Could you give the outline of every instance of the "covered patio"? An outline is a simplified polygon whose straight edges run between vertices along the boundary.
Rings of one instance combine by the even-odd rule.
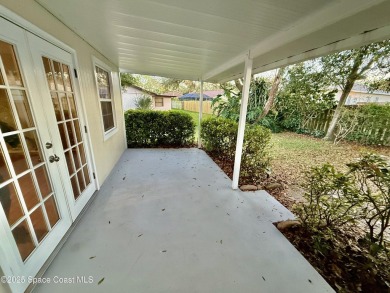
[[[37,286],[33,292],[332,292],[333,290],[277,229],[271,223],[294,216],[264,191],[244,193],[230,188],[230,180],[216,164],[200,149],[134,149],[126,151],[70,236],[43,277],[51,279],[51,283]],[[54,284],[55,276],[70,278],[78,276],[93,277],[93,284]]]

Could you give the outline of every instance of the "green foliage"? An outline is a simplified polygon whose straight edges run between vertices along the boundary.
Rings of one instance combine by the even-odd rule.
[[[192,144],[194,135],[195,125],[190,115],[175,111],[161,111],[139,110],[130,110],[125,112],[125,118],[127,142],[129,148],[140,147],[179,146],[186,146]]]
[[[303,225],[309,230],[320,235],[335,235],[349,224],[353,224],[360,220],[366,223],[366,229],[371,252],[374,254],[382,249],[386,250],[385,241],[385,235],[386,231],[390,226],[390,162],[381,156],[373,154],[367,154],[355,162],[348,164],[348,171],[344,173],[336,171],[332,165],[326,164],[320,167],[313,168],[307,175],[306,187],[307,191],[304,196],[305,202],[296,206],[294,210],[301,220]]]
[[[306,129],[309,122],[317,117],[326,110],[331,109],[335,106],[334,96],[337,91],[329,88],[330,82],[324,77],[324,73],[318,69],[317,61],[311,61],[290,66],[287,71],[287,75],[283,83],[282,89],[279,94],[276,106],[277,111],[280,113],[282,126],[287,129],[298,132]]]
[[[123,90],[127,87],[131,86],[132,85],[138,85],[139,83],[139,78],[135,75],[128,73],[121,73],[120,75],[121,81],[121,85],[123,89]]]
[[[310,229],[316,231],[326,230],[333,231],[348,223],[353,223],[356,218],[357,208],[358,204],[356,190],[352,177],[341,172],[337,172],[333,166],[329,164],[325,164],[320,167],[313,168],[307,174],[307,179],[305,187],[307,191],[304,196],[307,203],[300,206],[296,207],[295,211],[305,226]]]
[[[365,222],[368,228],[368,236],[371,243],[376,243],[380,247],[383,245],[385,237],[385,232],[390,226],[390,161],[381,156],[372,154],[366,155],[356,162],[348,164],[350,171],[354,176],[362,202],[360,216]]]
[[[269,171],[269,164],[270,160],[269,153],[269,144],[271,137],[271,132],[267,129],[261,126],[255,125],[247,125],[245,133],[242,157],[241,170],[241,179],[247,179],[251,180],[255,183],[260,179],[266,177]],[[201,136],[205,149],[217,156],[222,163],[232,163],[234,160],[236,145],[238,124],[234,121],[220,117],[215,118],[209,118],[202,121],[202,131]]]
[[[349,119],[351,122],[355,116],[357,119],[357,125],[346,137],[347,140],[356,141],[363,144],[370,145],[377,145],[390,144],[389,135],[384,136],[385,141],[381,140],[383,132],[386,128],[386,124],[390,119],[390,103],[383,105],[373,104],[369,104],[361,106],[351,111],[356,114],[350,116]],[[381,129],[383,129],[378,133],[375,131]]]
[[[237,121],[239,120],[242,93],[231,86],[226,85],[224,88],[224,96],[217,96],[212,102],[213,111],[215,115]],[[249,95],[247,114],[247,122],[251,124],[255,122],[263,110],[264,106],[267,101],[271,85],[268,81],[262,78],[252,79]],[[281,132],[282,128],[279,122],[279,114],[275,111],[271,110],[269,114],[258,123],[274,132]]]
[[[153,102],[151,96],[146,95],[142,95],[142,96],[137,98],[135,101],[135,106],[137,110],[151,110]]]

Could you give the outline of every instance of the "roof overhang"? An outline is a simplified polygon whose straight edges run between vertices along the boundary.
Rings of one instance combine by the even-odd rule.
[[[114,63],[123,71],[135,73],[195,80],[201,79],[212,82],[228,81],[242,76],[245,58],[248,54],[253,60],[253,73],[258,73],[342,50],[361,46],[371,42],[390,38],[390,1],[384,0],[264,0],[252,1],[200,0],[196,1],[184,0],[132,0],[128,1],[96,0],[35,0]]]

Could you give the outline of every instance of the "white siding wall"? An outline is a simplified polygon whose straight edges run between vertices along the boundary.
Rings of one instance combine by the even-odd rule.
[[[130,87],[126,89],[126,90],[122,95],[123,103],[123,107],[124,111],[131,109],[135,109],[136,108],[135,103],[136,99],[145,95],[143,92],[135,88]]]
[[[123,124],[123,114],[119,76],[119,71],[117,66],[113,64],[87,43],[34,1],[26,1],[2,0],[0,4],[7,8],[41,29],[74,49],[77,53],[77,57],[79,68],[79,80],[83,98],[86,106],[87,120],[91,129],[90,133],[99,182],[102,184],[118,160],[125,149],[125,138]],[[101,116],[92,60],[93,55],[109,66],[113,71],[113,89],[118,130],[115,134],[105,141],[103,133]]]

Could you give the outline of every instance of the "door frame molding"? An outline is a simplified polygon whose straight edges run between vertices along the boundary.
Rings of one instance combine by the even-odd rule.
[[[20,16],[5,7],[0,4],[0,16],[27,31],[46,41],[59,48],[66,51],[71,55],[74,66],[78,73],[80,72],[79,67],[80,68],[78,61],[77,54],[76,50],[56,38]],[[76,79],[75,72],[72,72],[72,79],[75,89],[76,96],[76,100],[78,103],[82,117],[82,122],[86,125],[88,130],[91,129],[89,125],[87,117],[86,108],[82,85],[80,81],[80,73]],[[93,151],[93,146],[90,135],[89,131],[83,135],[88,142],[88,146],[87,150],[91,155],[91,172],[95,173],[95,179],[94,177],[96,191],[100,189],[100,183],[98,178],[98,174],[96,166],[95,155]]]

